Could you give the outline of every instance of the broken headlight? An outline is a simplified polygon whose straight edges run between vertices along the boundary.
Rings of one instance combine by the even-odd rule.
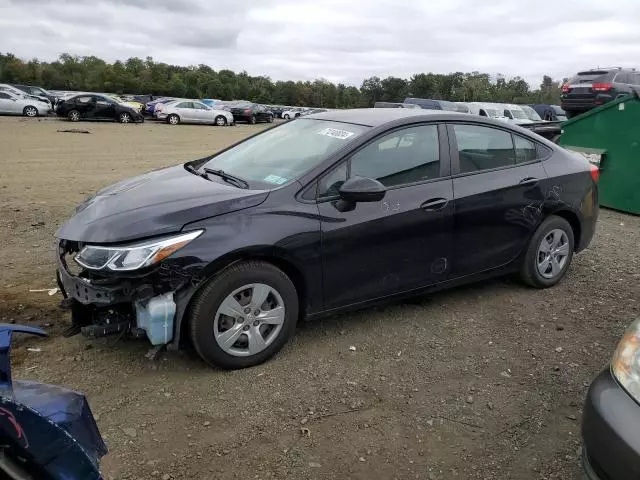
[[[75,257],[75,261],[84,268],[95,270],[108,269],[114,271],[131,271],[150,266],[158,263],[189,243],[200,235],[204,230],[199,230],[188,233],[117,246],[108,246],[86,245]]]
[[[611,364],[612,371],[619,382],[632,397],[640,402],[640,318],[631,324],[620,341],[613,356]]]

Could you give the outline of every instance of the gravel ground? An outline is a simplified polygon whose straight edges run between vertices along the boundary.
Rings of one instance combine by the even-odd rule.
[[[579,479],[580,413],[589,382],[605,366],[624,327],[640,314],[640,218],[602,209],[596,238],[589,249],[576,256],[565,280],[555,288],[542,291],[529,289],[510,279],[496,280],[300,326],[292,343],[266,365],[235,372],[211,370],[189,352],[167,353],[154,362],[143,357],[149,347],[145,342],[119,341],[114,337],[91,342],[79,337],[64,339],[59,336],[68,319],[56,307],[59,298],[28,290],[54,287],[53,233],[78,202],[96,189],[123,177],[204,155],[265,127],[243,126],[225,128],[200,126],[81,124],[91,135],[56,132],[70,126],[60,121],[0,118],[0,241],[3,246],[0,274],[0,320],[45,325],[53,334],[48,340],[23,340],[14,351],[15,377],[60,384],[86,392],[110,451],[101,464],[106,479],[309,479],[313,478],[400,479]],[[26,346],[38,344],[42,352],[26,352]]]

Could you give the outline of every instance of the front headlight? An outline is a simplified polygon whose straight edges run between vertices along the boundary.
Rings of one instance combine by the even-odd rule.
[[[189,243],[203,233],[203,229],[188,233],[119,246],[98,246],[86,245],[75,257],[75,261],[84,268],[95,270],[100,270],[106,268],[113,271],[131,271],[150,266],[158,263]]]
[[[625,333],[618,345],[613,356],[611,364],[612,371],[619,382],[630,395],[635,399],[640,402],[640,318],[631,324]]]

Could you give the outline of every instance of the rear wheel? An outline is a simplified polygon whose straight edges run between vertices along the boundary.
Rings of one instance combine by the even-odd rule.
[[[538,288],[547,288],[556,284],[564,277],[573,257],[574,249],[574,235],[570,224],[563,218],[556,216],[550,216],[539,226],[530,241],[521,270],[521,278],[529,285]]]
[[[292,336],[296,326],[298,314],[298,299],[295,287],[287,275],[270,263],[258,261],[248,261],[235,264],[226,269],[210,280],[194,300],[189,318],[190,337],[197,352],[207,363],[228,369],[236,369],[250,367],[266,361],[278,352]]]
[[[130,114],[127,112],[123,112],[119,114],[118,118],[121,124],[122,123],[130,123],[132,120],[131,114]]]
[[[180,119],[178,115],[174,114],[170,114],[167,118],[167,123],[171,124],[172,125],[177,125],[180,123]]]
[[[68,114],[68,119],[72,122],[76,122],[80,120],[81,116],[79,111],[75,110],[71,110]]]
[[[227,121],[225,117],[220,115],[215,118],[215,125],[220,126],[225,126],[227,123]]]
[[[30,106],[26,106],[23,110],[23,115],[29,117],[35,117],[38,115],[38,111],[36,107],[32,106],[28,105]]]
[[[267,123],[273,123],[273,116],[271,115],[269,115],[267,119]]]
[[[249,120],[249,123],[253,125],[254,124],[256,124],[257,120],[255,115],[252,115]]]
[[[290,119],[290,118],[289,114],[284,114],[283,117],[283,119],[287,119],[286,120]]]

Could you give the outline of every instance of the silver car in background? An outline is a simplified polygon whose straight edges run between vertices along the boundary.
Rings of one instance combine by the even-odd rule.
[[[0,90],[0,114],[19,115],[23,115],[29,117],[35,117],[41,115],[47,115],[51,110],[51,104],[37,99],[33,97],[24,95],[19,95],[7,90]]]
[[[214,109],[201,102],[190,100],[179,100],[163,104],[157,104],[154,110],[154,114],[157,119],[165,121],[172,125],[176,125],[180,123],[193,123],[212,124],[220,126],[231,125],[234,123],[233,115],[229,111]]]

